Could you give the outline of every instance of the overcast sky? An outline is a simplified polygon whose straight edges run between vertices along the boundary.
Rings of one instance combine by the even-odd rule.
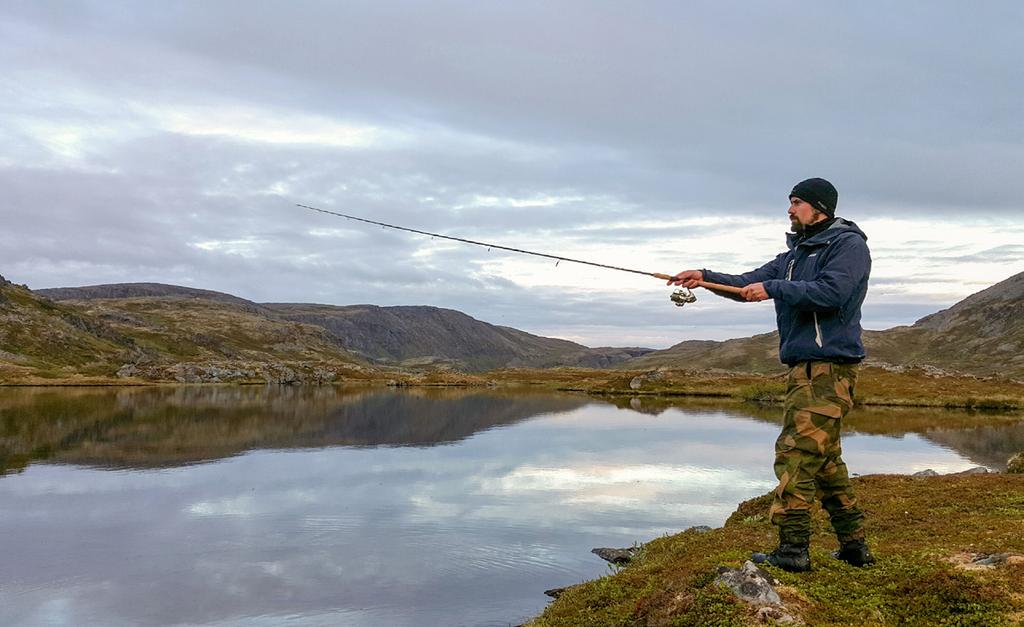
[[[0,275],[33,288],[150,281],[219,290],[261,302],[424,304],[457,309],[489,322],[596,345],[668,346],[684,339],[739,337],[774,328],[771,303],[737,304],[699,291],[699,302],[680,310],[668,303],[669,287],[645,277],[515,255],[374,228],[294,207],[297,202],[411,227],[655,272],[705,267],[728,272],[748,271],[783,250],[788,190],[811,175],[831,179],[840,191],[839,212],[867,232],[874,262],[864,326],[877,329],[906,324],[1024,269],[1024,3],[1006,2],[438,2],[52,2],[4,0],[0,5]]]

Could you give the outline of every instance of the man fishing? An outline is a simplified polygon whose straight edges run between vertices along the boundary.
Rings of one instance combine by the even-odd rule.
[[[736,276],[707,270],[689,270],[676,274],[668,284],[692,288],[707,282],[742,288],[737,294],[746,301],[774,300],[780,340],[780,360],[789,367],[782,431],[776,442],[774,468],[778,481],[769,517],[779,530],[779,545],[771,554],[755,553],[753,559],[794,572],[809,571],[810,507],[818,495],[841,545],[833,556],[859,568],[875,561],[865,541],[863,515],[854,496],[846,466],[841,457],[840,431],[842,418],[852,409],[858,363],[866,356],[861,337],[861,307],[866,294],[871,261],[865,235],[853,222],[835,216],[838,194],[832,183],[818,177],[799,182],[790,193],[789,217],[792,233],[787,234],[788,251],[755,270]]]

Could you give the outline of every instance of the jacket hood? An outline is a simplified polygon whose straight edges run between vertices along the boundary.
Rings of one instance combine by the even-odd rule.
[[[836,218],[833,224],[823,231],[814,235],[807,239],[802,241],[799,240],[800,234],[796,233],[787,233],[787,247],[792,250],[798,245],[814,245],[821,244],[840,235],[851,233],[858,235],[866,241],[868,236],[852,221],[841,218]]]

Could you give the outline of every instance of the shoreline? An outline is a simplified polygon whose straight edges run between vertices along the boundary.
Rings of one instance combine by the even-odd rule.
[[[578,625],[749,625],[789,623],[798,624],[1019,624],[1024,618],[1024,595],[1019,594],[1019,583],[1024,577],[1024,474],[967,472],[936,476],[879,474],[853,478],[854,486],[868,515],[868,540],[879,562],[867,568],[854,568],[830,557],[837,544],[823,511],[816,505],[812,511],[811,572],[795,574],[764,566],[779,600],[771,604],[755,604],[743,601],[719,581],[721,572],[742,567],[752,551],[769,550],[775,545],[775,530],[765,517],[772,493],[742,502],[720,528],[694,528],[650,540],[638,548],[630,562],[604,577],[563,588],[541,614],[527,622],[524,627],[566,627]]]
[[[226,381],[207,381],[75,376],[53,379],[30,376],[0,383],[0,388],[174,387],[179,386],[217,387],[275,385],[306,385],[348,387],[503,389],[521,387],[582,394],[597,398],[681,399],[685,398],[731,400],[771,405],[782,403],[786,385],[779,375],[718,371],[700,371],[662,368],[653,371],[605,370],[574,368],[548,369],[507,369],[478,373],[462,373],[450,371],[416,372],[359,372],[353,377],[351,372],[329,379],[270,380],[252,377]],[[1024,409],[1024,383],[1008,379],[982,378],[970,375],[938,374],[922,369],[895,372],[872,366],[864,366],[858,380],[856,398],[857,406],[956,409],[972,411],[1013,412]]]

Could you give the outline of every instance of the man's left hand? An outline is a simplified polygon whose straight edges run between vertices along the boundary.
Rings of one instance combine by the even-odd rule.
[[[740,290],[740,296],[747,301],[752,302],[756,302],[769,299],[770,297],[764,288],[763,283],[759,282],[747,285]]]

